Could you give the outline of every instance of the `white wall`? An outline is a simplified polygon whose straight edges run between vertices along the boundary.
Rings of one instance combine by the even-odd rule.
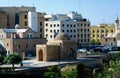
[[[28,12],[28,26],[33,30],[36,32],[37,32],[37,12]]]

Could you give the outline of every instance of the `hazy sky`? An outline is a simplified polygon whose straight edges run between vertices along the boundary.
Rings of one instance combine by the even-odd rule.
[[[81,14],[82,14],[83,18],[86,18],[90,20],[92,25],[98,25],[100,23],[104,23],[102,22],[109,24],[115,23],[114,22],[114,21],[117,15],[120,19],[120,0],[0,0],[0,6],[35,6],[37,11],[42,12],[46,12],[48,14],[58,14],[58,13],[62,14],[66,13],[70,11],[76,11]]]

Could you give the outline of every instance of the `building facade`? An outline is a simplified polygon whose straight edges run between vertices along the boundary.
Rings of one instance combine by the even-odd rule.
[[[21,12],[31,11],[34,12],[36,11],[36,8],[34,7],[30,7],[22,6],[20,7],[0,7],[0,11],[6,12],[7,14],[7,26],[5,27],[10,28],[15,28],[13,27],[17,24],[19,24],[19,17],[20,19],[19,14]]]
[[[45,18],[47,18],[47,21],[44,22],[44,35],[47,40],[54,40],[54,38],[55,38],[57,34],[62,33],[68,34],[70,36],[71,40],[73,40],[78,41],[76,42],[82,46],[86,46],[89,45],[90,39],[90,22],[88,20],[84,19],[83,19],[81,15],[76,13],[77,12],[69,12],[69,13],[65,15],[65,14],[50,15],[46,15]]]
[[[20,54],[24,52],[26,55],[30,53],[35,55],[36,51],[36,44],[45,44],[46,43],[46,39],[42,38],[39,38],[36,32],[35,32],[30,28],[26,29],[0,29],[0,44],[7,50],[7,54],[14,53],[19,53]]]
[[[115,32],[108,34],[106,37],[102,38],[102,42],[101,40],[102,45],[116,46],[117,45],[117,41],[119,41],[120,39],[120,30],[119,21],[118,17],[116,17],[115,22]]]
[[[91,34],[90,38],[91,37],[90,39],[93,40],[101,42],[101,39],[107,36],[108,34],[116,32],[115,31],[115,25],[110,25],[103,23],[102,23],[97,26],[91,26],[90,30]]]

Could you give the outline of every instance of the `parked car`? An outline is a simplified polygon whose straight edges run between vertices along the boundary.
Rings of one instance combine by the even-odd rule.
[[[79,53],[87,53],[87,49],[80,49],[76,51]]]

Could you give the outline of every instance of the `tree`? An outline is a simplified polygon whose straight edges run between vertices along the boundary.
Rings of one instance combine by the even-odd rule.
[[[13,69],[14,68],[14,64],[17,64],[22,62],[22,57],[18,54],[10,54],[6,56],[4,60],[4,63],[11,64],[12,64]]]
[[[1,56],[0,54],[0,64],[3,64],[4,56]]]
[[[100,45],[100,42],[93,39],[93,40],[90,41],[90,45]]]

